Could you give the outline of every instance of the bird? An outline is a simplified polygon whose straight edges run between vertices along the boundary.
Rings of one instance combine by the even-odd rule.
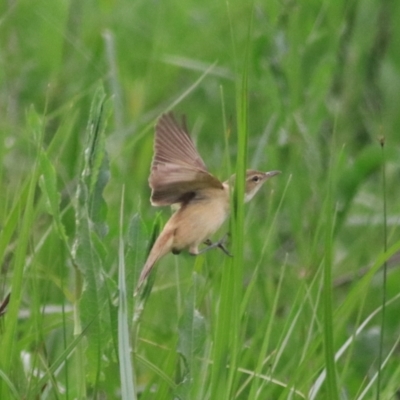
[[[172,206],[175,211],[167,222],[151,248],[138,280],[135,294],[139,292],[140,288],[159,259],[168,253],[178,254],[186,248],[191,255],[198,255],[210,249],[218,247],[228,254],[223,243],[223,239],[214,243],[208,238],[217,231],[228,217],[230,205],[230,186],[234,185],[236,177],[233,175],[223,183],[209,172],[203,160],[196,149],[188,133],[185,122],[178,124],[172,112],[160,115],[155,129],[154,152],[149,179],[149,185],[152,191],[150,201],[153,206]],[[266,172],[249,169],[246,173],[244,201],[249,202],[269,178],[281,174],[277,170]],[[207,244],[207,248],[199,249],[200,244]]]

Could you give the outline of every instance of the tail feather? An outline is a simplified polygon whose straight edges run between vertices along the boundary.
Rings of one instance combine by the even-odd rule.
[[[155,263],[162,257],[170,251],[172,247],[173,235],[173,231],[163,231],[159,236],[155,242],[149,254],[145,264],[141,272],[135,292],[135,296],[140,289],[142,285],[150,273]]]

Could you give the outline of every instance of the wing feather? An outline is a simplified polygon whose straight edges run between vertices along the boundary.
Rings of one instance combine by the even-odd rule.
[[[151,199],[151,203],[156,206],[169,205],[177,203],[184,203],[195,197],[198,190],[213,187],[222,189],[222,184],[219,180],[209,173],[204,162],[198,153],[190,137],[183,127],[178,125],[172,113],[161,115],[156,126],[154,150],[154,155],[151,168],[151,173],[149,179],[149,184],[152,190]]]

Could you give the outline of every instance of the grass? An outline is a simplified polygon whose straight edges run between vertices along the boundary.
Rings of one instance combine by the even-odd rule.
[[[400,270],[398,155],[400,57],[398,52],[400,5],[376,0],[322,2],[177,2],[58,2],[36,1],[34,11],[27,0],[1,4],[0,133],[0,304],[0,399],[36,398],[245,399],[392,399],[399,393],[398,317]],[[232,259],[216,250],[194,258],[186,254],[166,256],[158,262],[144,297],[137,299],[132,295],[150,244],[171,212],[150,207],[147,179],[152,155],[153,127],[158,115],[168,110],[186,114],[191,133],[209,170],[223,180],[233,172],[242,177],[246,167],[268,170],[279,169],[283,173],[266,184],[249,205],[243,205],[241,185],[234,194],[231,219],[215,237],[230,230]],[[385,137],[384,158],[378,138]]]

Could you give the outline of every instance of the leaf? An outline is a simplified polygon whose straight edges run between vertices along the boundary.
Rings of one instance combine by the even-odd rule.
[[[62,240],[67,244],[68,241],[64,226],[61,219],[59,208],[60,200],[60,196],[57,189],[57,183],[56,174],[55,170],[48,157],[45,151],[42,150],[39,157],[40,170],[41,174],[39,180],[39,185],[45,198],[46,206],[48,212],[53,218],[57,233]]]
[[[89,120],[86,131],[87,135],[87,142],[85,152],[84,166],[82,171],[81,178],[78,188],[78,200],[80,207],[84,207],[88,210],[88,215],[95,230],[101,237],[105,236],[108,230],[105,220],[106,220],[107,208],[102,193],[109,179],[109,168],[107,156],[105,149],[105,126],[110,113],[110,109],[109,105],[105,100],[105,95],[103,87],[101,85],[97,90],[93,98]]]
[[[120,220],[119,250],[118,259],[118,268],[119,272],[118,276],[119,294],[118,321],[118,346],[119,364],[121,384],[121,393],[122,399],[136,399],[134,381],[133,367],[131,357],[130,333],[128,310],[128,298],[126,283],[126,273],[124,253],[123,226],[123,212],[124,192],[121,199]]]
[[[194,276],[194,283],[187,294],[183,313],[180,319],[178,329],[178,346],[177,350],[183,360],[185,368],[184,374],[179,385],[174,393],[177,398],[184,399],[188,399],[200,395],[195,391],[202,387],[200,368],[202,361],[199,360],[204,356],[207,335],[206,322],[202,314],[197,310],[195,305],[197,288],[199,284],[196,273]]]
[[[183,314],[180,318],[178,330],[178,352],[181,354],[185,361],[186,366],[190,369],[192,368],[194,362],[194,358],[203,354],[206,340],[206,323],[202,314],[196,309],[195,303],[196,281],[190,289],[187,295]]]
[[[102,273],[107,252],[102,240],[107,232],[106,216],[107,210],[106,204],[103,198],[103,191],[109,176],[109,170],[105,146],[105,128],[109,110],[106,105],[104,88],[100,85],[97,89],[93,98],[89,120],[87,127],[87,142],[84,154],[84,161],[80,179],[77,190],[77,198],[75,211],[76,227],[76,235],[73,250],[74,264],[77,268],[76,273],[76,298],[79,303],[75,304],[76,323],[75,332],[80,333],[80,324],[86,326],[91,325],[87,333],[89,338],[86,353],[86,365],[82,365],[82,375],[86,374],[90,383],[94,383],[101,378],[100,372],[104,367],[104,359],[103,355],[107,346],[112,346],[112,339],[111,332],[107,329],[110,325],[110,313],[107,306],[112,303]],[[85,282],[82,294],[80,292],[81,271],[83,273]]]

